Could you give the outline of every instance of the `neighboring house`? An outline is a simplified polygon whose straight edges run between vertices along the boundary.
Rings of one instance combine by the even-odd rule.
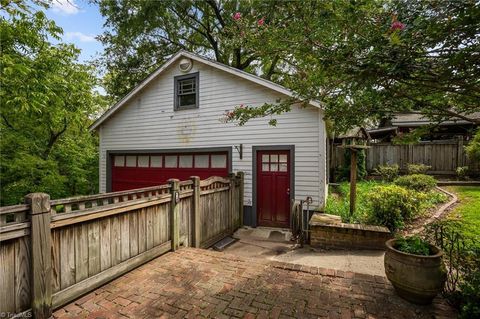
[[[472,123],[461,119],[454,119],[437,123],[433,122],[420,113],[415,113],[401,113],[397,114],[390,120],[385,121],[376,129],[369,130],[369,133],[374,140],[387,141],[399,134],[408,133],[420,127],[428,125],[430,126],[429,133],[422,138],[424,140],[445,140],[457,137],[462,136],[464,140],[468,140],[472,135],[478,125]],[[480,112],[472,114],[468,116],[475,119],[480,119]]]
[[[315,206],[324,207],[327,191],[326,168],[326,135],[323,111],[318,103],[312,101],[308,107],[294,106],[290,112],[276,116],[278,123],[276,127],[268,125],[269,118],[254,119],[242,126],[222,121],[226,112],[241,104],[259,106],[265,103],[274,103],[294,95],[291,91],[270,81],[181,50],[107,111],[90,128],[98,132],[100,139],[100,192],[138,188],[165,183],[170,178],[187,179],[193,175],[205,178],[215,175],[226,176],[231,172],[245,171],[244,224],[255,226],[289,227],[292,200],[299,200],[311,195]]]

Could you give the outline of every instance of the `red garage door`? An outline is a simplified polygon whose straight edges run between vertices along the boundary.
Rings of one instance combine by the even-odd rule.
[[[216,152],[214,153],[156,154],[118,154],[112,155],[111,161],[112,165],[111,175],[112,181],[112,191],[118,191],[152,186],[164,184],[171,178],[176,178],[182,180],[188,179],[192,176],[199,176],[202,180],[212,176],[228,176],[228,156],[227,152]]]

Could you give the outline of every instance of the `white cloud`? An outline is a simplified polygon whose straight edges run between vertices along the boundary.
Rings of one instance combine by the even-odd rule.
[[[95,39],[95,35],[91,35],[85,34],[81,32],[66,32],[65,34],[65,38],[68,40],[78,40],[81,42],[93,42],[98,41]]]
[[[54,12],[68,15],[72,15],[76,14],[80,12],[80,8],[75,4],[75,0],[53,0],[51,4],[52,9]]]

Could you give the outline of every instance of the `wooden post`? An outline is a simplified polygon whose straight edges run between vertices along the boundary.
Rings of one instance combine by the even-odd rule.
[[[237,175],[240,180],[239,191],[239,217],[239,227],[243,227],[243,223],[244,205],[244,172],[240,171],[241,172],[237,172]]]
[[[201,243],[201,222],[200,217],[201,219],[200,194],[200,177],[196,176],[192,176],[190,177],[193,182],[193,226],[194,224],[193,231],[194,232],[193,239],[193,243],[195,248],[199,248]]]
[[[30,234],[31,256],[31,306],[33,317],[39,319],[50,318],[52,314],[52,280],[51,235],[50,224],[51,220],[50,205],[50,195],[42,193],[33,193],[25,196],[25,203],[30,205],[30,215],[31,229]]]
[[[172,251],[176,251],[179,247],[179,204],[178,206],[179,200],[179,179],[169,179],[168,181],[171,186],[171,190],[172,198],[170,208],[170,225],[171,237]]]
[[[458,167],[464,166],[465,164],[465,158],[464,156],[465,152],[463,143],[464,142],[463,137],[464,136],[459,136],[458,138],[457,136],[457,161],[456,166],[455,164],[453,168],[454,170]]]
[[[236,174],[234,173],[230,173],[229,176],[229,204],[228,202],[229,208],[229,226],[228,226],[231,233],[233,233],[235,229],[234,219],[235,209],[234,211],[235,204],[234,200],[235,190],[235,184]]]
[[[354,215],[353,214],[355,210],[356,202],[356,190],[357,168],[357,152],[356,150],[351,148],[350,150],[351,154],[351,160],[350,181],[350,215]]]

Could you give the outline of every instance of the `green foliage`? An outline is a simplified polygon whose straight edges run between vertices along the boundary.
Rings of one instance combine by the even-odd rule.
[[[463,180],[467,179],[469,170],[469,167],[467,166],[456,167],[456,174],[458,179]]]
[[[411,254],[418,255],[427,256],[431,255],[429,243],[417,236],[413,236],[411,237],[400,237],[396,239],[394,248],[400,251]]]
[[[410,174],[426,174],[426,173],[431,167],[431,166],[423,164],[407,164],[407,173]]]
[[[344,156],[344,161],[345,165],[340,167],[337,171],[336,179],[340,181],[350,180],[350,176],[351,166],[350,168],[351,160],[351,149],[345,149]],[[363,180],[367,176],[366,163],[366,155],[364,150],[359,150],[361,151],[357,151],[357,180]]]
[[[466,152],[468,157],[472,160],[476,161],[480,161],[480,129],[478,129],[473,138],[466,147]]]
[[[97,137],[88,132],[88,127],[94,114],[98,112],[104,104],[103,99],[93,91],[97,83],[92,67],[77,63],[79,50],[71,45],[60,44],[54,45],[49,42],[50,37],[59,40],[62,30],[46,17],[42,11],[33,6],[27,6],[22,2],[6,2],[0,10],[0,25],[2,44],[2,53],[0,57],[0,98],[2,102],[0,112],[0,128],[2,132],[0,143],[0,176],[2,183],[0,205],[18,204],[29,192],[48,192],[53,198],[97,192],[98,166]],[[48,8],[46,3],[37,1],[33,3]]]
[[[408,190],[402,187],[395,185],[387,185],[374,188],[370,194],[369,192],[369,197],[371,204],[371,222],[385,226],[392,231],[403,228],[405,222],[410,220],[420,214],[422,210],[422,204],[426,197],[425,195],[417,192]]]
[[[447,119],[465,118],[475,123],[480,123],[471,114],[479,111],[480,85],[480,61],[477,55],[478,17],[480,13],[480,2],[467,0],[451,1],[430,0],[410,1],[403,0],[383,1],[369,0],[361,1],[339,0],[335,1],[310,1],[299,7],[295,1],[281,1],[275,9],[275,15],[269,15],[264,26],[259,29],[255,22],[256,11],[248,12],[242,11],[242,17],[232,27],[231,37],[224,40],[233,44],[242,43],[243,49],[247,49],[259,56],[277,55],[280,61],[279,65],[289,70],[288,75],[277,78],[281,83],[298,93],[298,99],[303,101],[316,100],[323,102],[328,119],[333,119],[337,128],[348,128],[362,125],[368,119],[390,118],[395,112],[420,112],[437,123]],[[271,105],[259,113],[253,108],[234,111],[241,113],[241,121],[268,114]]]
[[[459,286],[461,298],[461,302],[459,318],[464,319],[476,318],[480,318],[480,252],[479,248],[474,254],[475,257],[469,262],[474,265],[471,271],[467,272]]]
[[[106,21],[106,30],[100,38],[105,48],[105,53],[98,63],[106,68],[107,74],[104,83],[108,93],[116,97],[122,97],[151,72],[162,64],[173,54],[182,49],[208,56],[220,62],[247,72],[260,73],[267,79],[278,79],[279,55],[273,52],[260,54],[254,51],[247,38],[239,38],[238,21],[232,18],[237,11],[241,14],[241,20],[248,19],[259,33],[264,27],[257,23],[261,18],[267,24],[274,23],[280,27],[284,18],[288,16],[287,5],[281,2],[256,0],[247,2],[234,0],[218,1],[173,0],[153,1],[136,0],[120,1],[107,1],[93,0],[98,4],[101,13]]]
[[[424,193],[407,190],[396,185],[381,183],[374,181],[362,181],[357,184],[357,195],[356,210],[353,215],[350,215],[349,208],[349,183],[341,183],[339,186],[331,187],[325,209],[325,213],[341,216],[343,222],[352,223],[361,223],[381,225],[390,224],[399,227],[424,213],[429,209],[447,200],[447,196],[434,190]],[[383,207],[380,211],[375,208],[380,206]]]
[[[453,305],[459,309],[459,318],[480,318],[480,244],[478,240],[478,235],[465,232],[464,229],[466,225],[465,221],[457,221],[449,219],[445,219],[426,226],[424,237],[431,243],[441,248],[444,253],[444,260],[447,271],[447,279],[443,294],[449,301],[449,303]]]
[[[380,165],[375,169],[375,173],[380,176],[383,181],[391,182],[392,181],[399,176],[399,167],[396,163],[392,165]]]
[[[350,215],[349,207],[350,189],[349,183],[341,183],[338,187],[330,188],[329,195],[325,209],[325,213],[341,216],[343,222],[352,223],[367,222],[371,210],[368,195],[369,192],[379,184],[373,181],[362,181],[357,184],[357,193],[356,210],[354,214]]]
[[[394,180],[394,184],[410,189],[422,192],[426,192],[431,190],[437,185],[436,180],[432,176],[421,174],[415,174],[411,175],[401,176]]]

